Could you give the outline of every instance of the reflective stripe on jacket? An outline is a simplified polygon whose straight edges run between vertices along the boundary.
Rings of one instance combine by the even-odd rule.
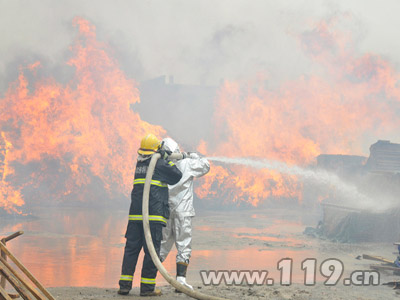
[[[158,222],[165,226],[170,213],[168,202],[168,184],[176,184],[181,179],[182,175],[181,171],[172,163],[163,159],[159,159],[156,164],[150,187],[149,204],[149,222]],[[142,202],[145,179],[151,156],[139,156],[135,171],[135,175],[133,187],[131,194],[131,203],[129,215],[129,221],[136,222],[142,222]]]

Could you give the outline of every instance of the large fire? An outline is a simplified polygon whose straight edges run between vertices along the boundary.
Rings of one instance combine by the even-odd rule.
[[[315,157],[322,153],[345,154],[364,154],[367,146],[378,139],[387,136],[398,136],[400,103],[400,94],[399,75],[389,62],[373,54],[358,55],[354,49],[350,33],[337,30],[334,19],[316,24],[315,28],[298,36],[301,46],[313,62],[324,70],[321,76],[311,75],[282,83],[278,89],[267,89],[265,76],[260,76],[253,81],[239,82],[226,81],[219,91],[215,107],[215,134],[213,146],[203,142],[198,149],[210,155],[220,156],[265,158],[303,166],[312,163]],[[254,206],[271,197],[282,197],[302,199],[302,184],[293,176],[287,176],[268,170],[250,171],[244,167],[236,167],[228,169],[220,166],[214,168],[197,190],[199,196],[207,196],[219,199],[228,197],[229,201],[249,203]]]
[[[28,81],[25,73],[31,72],[34,77],[36,69],[41,67],[39,62],[25,68],[21,68],[18,80],[11,84],[3,99],[0,99],[0,129],[3,142],[2,153],[5,157],[1,175],[0,206],[8,211],[17,211],[16,207],[24,204],[21,194],[22,190],[29,191],[32,197],[42,200],[59,201],[69,197],[79,201],[89,200],[98,201],[102,198],[113,198],[114,193],[126,192],[130,189],[138,142],[149,131],[159,136],[164,135],[164,130],[160,127],[149,124],[141,120],[138,114],[130,110],[130,105],[139,101],[139,93],[135,82],[126,78],[115,60],[108,55],[106,44],[97,40],[94,26],[82,18],[75,18],[73,24],[79,28],[79,33],[71,49],[74,56],[66,63],[73,68],[75,73],[71,81],[63,85],[50,78],[37,79],[33,83]]]
[[[167,135],[163,128],[146,123],[132,110],[131,105],[140,101],[136,82],[127,78],[109,52],[107,45],[97,40],[94,26],[82,18],[75,18],[73,23],[80,30],[71,48],[72,56],[67,63],[74,72],[73,78],[64,85],[51,78],[42,78],[35,75],[41,67],[40,62],[21,68],[18,79],[10,85],[0,103],[0,208],[16,213],[24,203],[21,195],[30,194],[29,204],[35,200],[61,201],[67,199],[82,201],[112,198],[129,192],[139,139],[147,132],[152,132],[160,137]],[[321,153],[364,154],[366,146],[383,136],[396,134],[400,124],[398,117],[400,101],[399,75],[387,60],[372,54],[359,55],[355,50],[350,33],[335,28],[335,19],[318,23],[310,30],[299,35],[299,44],[319,71],[280,84],[278,88],[268,88],[268,76],[260,75],[252,81],[226,81],[220,88],[216,97],[214,114],[215,126],[214,136],[200,143],[199,151],[210,156],[246,157],[265,158],[303,166],[312,163],[315,157]],[[196,191],[199,197],[211,199],[219,198],[226,202],[246,203],[255,206],[272,198],[302,199],[302,183],[295,177],[268,170],[252,170],[238,166],[214,165]]]

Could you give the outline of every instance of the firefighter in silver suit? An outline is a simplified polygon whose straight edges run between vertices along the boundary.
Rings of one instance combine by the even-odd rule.
[[[208,173],[210,169],[210,165],[207,159],[199,157],[197,153],[183,153],[186,158],[175,162],[176,166],[182,173],[182,178],[176,185],[169,185],[169,195],[170,217],[167,223],[167,226],[163,228],[163,239],[161,243],[160,257],[161,261],[165,260],[174,243],[178,252],[176,257],[177,269],[177,281],[189,288],[193,289],[192,286],[186,283],[186,273],[191,255],[192,225],[192,219],[195,215],[195,211],[193,205],[193,179],[200,177]],[[165,138],[163,141],[163,148],[168,151],[180,153],[179,145],[171,138]]]

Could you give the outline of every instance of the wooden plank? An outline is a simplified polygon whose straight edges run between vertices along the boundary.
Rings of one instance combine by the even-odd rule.
[[[1,287],[0,288],[0,299],[5,300],[12,300],[12,299],[5,290]]]
[[[34,300],[30,297],[29,292],[6,268],[3,263],[0,262],[0,273],[1,273],[5,276],[7,280],[21,296],[24,300]]]
[[[363,259],[373,260],[375,261],[379,261],[391,264],[395,265],[394,264],[394,260],[389,260],[383,257],[379,256],[375,256],[364,254],[363,255]]]
[[[0,283],[0,288],[1,286],[4,290],[6,286],[6,280],[4,276],[1,276]],[[7,257],[5,253],[1,250],[0,251],[0,256],[5,259],[7,259]],[[5,245],[6,241],[4,238],[0,241],[3,242]]]
[[[17,231],[19,232],[16,232],[2,239],[3,240],[6,242],[7,242],[23,234],[25,232],[21,231]]]
[[[2,251],[6,253],[6,254],[14,263],[39,289],[49,300],[55,300],[55,299],[44,287],[25,267],[6,247],[4,243],[0,242],[0,247]]]
[[[0,260],[13,275],[23,284],[36,299],[41,300],[45,299],[44,296],[40,295],[32,285],[27,281],[7,263],[4,259],[0,257]]]
[[[5,246],[7,244],[5,243],[23,234],[25,232],[21,231],[18,231],[0,240],[4,243]],[[1,276],[0,283],[0,288],[1,286],[4,290],[5,289],[6,283],[5,277],[3,276]],[[1,250],[0,251],[0,256],[3,257],[6,261],[7,257],[6,254]]]
[[[345,206],[335,204],[331,203],[327,203],[323,202],[320,204],[324,207],[330,207],[337,208],[343,210],[347,210],[357,212],[363,211],[362,209],[358,209]]]
[[[16,299],[21,297],[17,294],[9,294],[11,293],[7,294],[11,297],[9,298]]]

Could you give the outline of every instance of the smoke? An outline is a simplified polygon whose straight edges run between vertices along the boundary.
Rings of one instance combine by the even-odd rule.
[[[226,0],[217,2],[208,0],[186,1],[177,0],[167,1],[96,1],[60,0],[56,5],[51,1],[29,2],[17,0],[15,1],[1,1],[0,24],[2,40],[0,70],[2,93],[15,74],[8,73],[7,66],[18,57],[31,53],[45,57],[55,64],[64,60],[69,45],[75,34],[70,25],[73,17],[82,16],[96,25],[100,39],[109,41],[115,46],[117,59],[121,64],[125,72],[138,80],[151,78],[166,74],[173,74],[178,82],[189,84],[203,83],[210,85],[217,85],[221,79],[243,79],[261,71],[271,74],[275,82],[295,78],[304,73],[314,73],[317,68],[304,54],[293,37],[313,27],[315,20],[345,14],[351,15],[343,25],[351,30],[361,51],[383,53],[399,64],[399,47],[394,39],[389,37],[396,36],[397,20],[396,16],[387,14],[387,7],[394,7],[388,11],[395,11],[399,4],[395,1],[387,1],[384,6],[359,0],[337,5],[330,1],[288,1],[282,2],[257,0],[253,1]]]

